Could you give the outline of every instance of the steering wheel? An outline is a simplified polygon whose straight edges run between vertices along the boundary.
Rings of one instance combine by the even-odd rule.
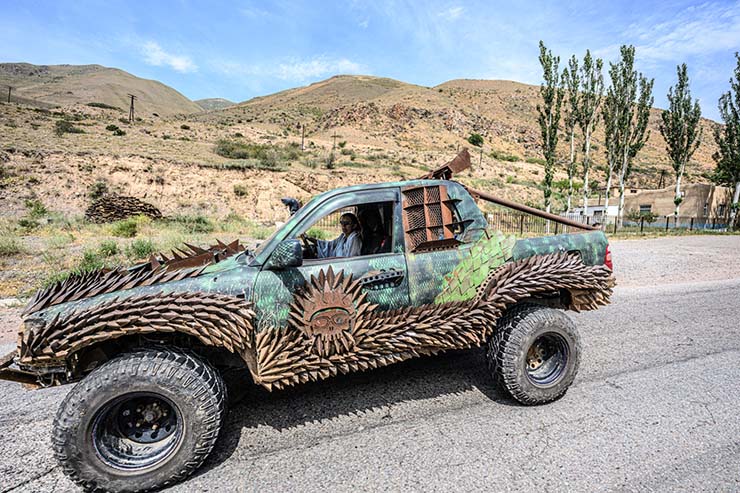
[[[316,242],[316,239],[305,235],[301,233],[300,238],[304,246],[311,256],[311,258],[318,258],[318,250]]]

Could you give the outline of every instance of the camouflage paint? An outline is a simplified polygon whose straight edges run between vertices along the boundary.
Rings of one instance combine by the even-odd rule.
[[[513,260],[519,260],[538,255],[545,255],[557,252],[580,252],[583,262],[587,265],[599,265],[604,264],[606,248],[608,241],[604,233],[599,230],[586,233],[576,233],[517,240],[513,253]]]
[[[391,253],[378,255],[341,259],[319,260],[309,260],[299,267],[276,270],[264,269],[259,273],[255,286],[253,300],[255,304],[256,322],[254,326],[257,331],[273,328],[287,327],[290,306],[297,291],[303,288],[312,276],[318,276],[320,271],[331,266],[336,269],[337,274],[342,271],[347,275],[351,274],[354,279],[361,279],[365,274],[381,271],[401,271],[404,275],[399,285],[380,289],[365,289],[368,301],[382,310],[397,309],[408,305],[409,278],[406,274],[406,262],[403,255]]]
[[[464,258],[444,280],[442,292],[434,300],[434,304],[459,301],[464,301],[474,298],[479,287],[484,281],[490,272],[494,270],[507,261],[511,259],[512,251],[516,239],[512,236],[505,236],[500,232],[492,232],[489,238],[483,238],[477,241],[470,249],[470,255]]]

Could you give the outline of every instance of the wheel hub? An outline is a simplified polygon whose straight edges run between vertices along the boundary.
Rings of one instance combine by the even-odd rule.
[[[565,339],[559,334],[553,332],[549,332],[538,336],[528,349],[525,363],[527,375],[529,379],[535,386],[546,387],[553,385],[560,380],[564,373],[570,356],[569,346]]]
[[[182,436],[182,425],[177,408],[167,399],[153,394],[129,394],[110,403],[97,415],[93,431],[93,442],[100,457],[109,464],[115,467],[125,469],[136,469],[148,467],[162,460],[174,451]]]
[[[531,370],[535,370],[539,368],[542,364],[546,357],[544,348],[543,348],[538,344],[530,347],[527,357],[527,365]]]

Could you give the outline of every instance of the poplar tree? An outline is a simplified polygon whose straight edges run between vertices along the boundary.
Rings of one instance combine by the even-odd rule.
[[[674,216],[678,218],[680,205],[683,199],[680,192],[681,180],[688,162],[701,142],[702,130],[700,126],[701,111],[698,99],[692,102],[687,72],[687,67],[685,63],[677,67],[678,83],[670,88],[667,96],[669,103],[669,109],[663,111],[661,115],[662,119],[660,126],[660,131],[666,143],[666,149],[670,157],[676,178],[674,201],[675,207]]]
[[[566,212],[570,213],[572,204],[573,186],[573,181],[576,170],[576,158],[575,135],[579,117],[579,96],[580,84],[579,63],[574,54],[570,59],[567,67],[564,69],[562,77],[562,85],[567,89],[568,99],[567,111],[564,121],[565,128],[568,136],[570,147],[569,161],[567,169],[568,181],[568,186],[567,205]]]
[[[603,71],[603,61],[599,59],[593,59],[588,49],[581,68],[581,91],[579,99],[579,104],[578,122],[583,135],[583,214],[588,216],[589,176],[591,161],[590,155],[592,135],[599,118],[598,110],[600,106],[604,89]]]
[[[719,100],[719,110],[724,126],[717,125],[714,130],[714,137],[719,149],[712,155],[717,165],[715,172],[715,181],[734,188],[731,210],[731,224],[733,228],[737,228],[738,209],[740,205],[740,56],[736,51],[735,55],[737,64],[734,73],[734,79],[730,78],[730,90],[722,95]]]
[[[556,150],[558,139],[558,129],[561,117],[561,108],[564,95],[564,90],[561,83],[559,69],[559,57],[553,56],[552,52],[546,49],[544,42],[539,41],[540,53],[539,60],[543,70],[543,82],[540,87],[540,94],[542,98],[542,105],[537,104],[538,122],[541,130],[543,155],[545,159],[544,194],[545,210],[550,213],[551,204],[550,200],[552,192],[552,182],[556,157]]]
[[[609,72],[612,83],[607,92],[607,100],[610,100],[608,113],[611,123],[606,123],[607,139],[613,146],[615,168],[618,177],[619,191],[618,223],[621,227],[623,221],[624,193],[627,179],[631,171],[633,159],[642,148],[649,137],[650,133],[647,129],[650,109],[653,103],[652,91],[654,80],[649,80],[634,69],[634,47],[622,45],[620,49],[621,60],[617,64],[611,63]]]

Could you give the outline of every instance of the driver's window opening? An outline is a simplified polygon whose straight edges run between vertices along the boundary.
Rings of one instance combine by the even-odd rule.
[[[304,259],[317,259],[341,257],[351,257],[391,253],[393,241],[393,217],[394,201],[363,204],[339,208],[319,219],[310,225],[300,237],[304,241]]]

